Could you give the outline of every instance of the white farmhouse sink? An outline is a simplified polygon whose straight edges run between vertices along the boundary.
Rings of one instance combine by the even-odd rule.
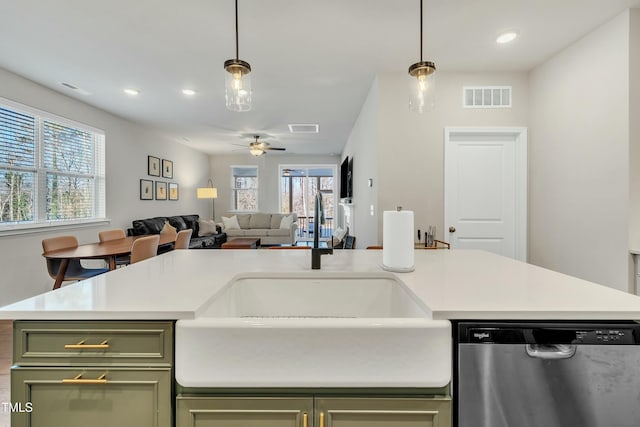
[[[449,321],[432,321],[430,310],[393,274],[301,274],[242,275],[235,278],[208,302],[195,320],[179,320],[176,325],[176,380],[184,387],[443,387],[451,380],[451,327]]]

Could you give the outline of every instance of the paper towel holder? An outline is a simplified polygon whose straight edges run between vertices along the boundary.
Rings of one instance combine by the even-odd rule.
[[[414,264],[409,267],[405,267],[389,266],[385,265],[383,260],[382,266],[382,269],[386,271],[401,273],[406,273],[415,271],[415,264]],[[396,206],[396,212],[401,212],[403,208],[401,207],[403,206]],[[384,259],[384,253],[383,255],[383,259]],[[383,249],[384,251],[384,246]],[[413,246],[412,249],[413,251]]]

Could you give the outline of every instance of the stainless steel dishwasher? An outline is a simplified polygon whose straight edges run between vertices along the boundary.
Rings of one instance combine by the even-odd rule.
[[[456,372],[454,376],[454,425],[462,427],[640,427],[640,325],[635,322],[584,322],[562,323],[558,322],[538,323],[510,322],[459,322],[457,328]]]

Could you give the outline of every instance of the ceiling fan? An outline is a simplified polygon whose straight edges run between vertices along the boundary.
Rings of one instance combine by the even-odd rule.
[[[259,140],[260,136],[258,135],[254,135],[255,141],[249,144],[249,153],[255,156],[260,156],[266,154],[266,151],[285,151],[287,148],[277,147],[270,147],[270,144]]]

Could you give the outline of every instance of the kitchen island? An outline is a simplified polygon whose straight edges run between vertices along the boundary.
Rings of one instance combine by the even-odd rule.
[[[64,419],[65,414],[56,413],[56,408],[79,408],[90,389],[105,383],[104,372],[123,401],[109,400],[124,405],[119,413],[153,414],[136,420],[136,425],[172,425],[174,363],[172,347],[175,321],[198,318],[221,289],[239,275],[267,275],[275,273],[303,274],[317,277],[345,274],[383,274],[381,251],[338,251],[332,256],[323,257],[322,270],[310,271],[310,254],[306,251],[235,250],[231,251],[175,251],[75,284],[0,308],[0,318],[16,320],[13,381],[14,399],[34,400],[34,411],[31,424],[28,414],[15,414],[14,425],[39,427],[35,413],[44,410],[35,401],[54,400],[47,408],[46,419]],[[481,251],[416,251],[415,272],[395,274],[429,310],[434,320],[490,319],[549,320],[640,320],[640,298],[603,286]],[[423,417],[438,426],[450,425],[449,387],[436,389],[322,390],[299,388],[295,390],[205,390],[204,395],[197,390],[181,388],[178,383],[177,425],[206,425],[211,414],[253,414],[253,421],[243,420],[242,425],[261,425],[254,415],[282,417],[294,425],[328,426],[340,414],[390,417],[387,425],[403,426],[402,417]],[[93,402],[77,420],[85,423],[108,409]],[[66,350],[54,351],[46,348],[59,337],[73,339],[77,336],[79,340]],[[84,392],[58,385],[60,375],[83,388]],[[92,342],[99,331],[108,334],[109,342]],[[113,419],[102,414],[108,425],[123,423],[126,418]],[[145,390],[134,390],[128,395],[121,387],[132,384]],[[131,346],[127,351],[118,350],[117,338]]]

